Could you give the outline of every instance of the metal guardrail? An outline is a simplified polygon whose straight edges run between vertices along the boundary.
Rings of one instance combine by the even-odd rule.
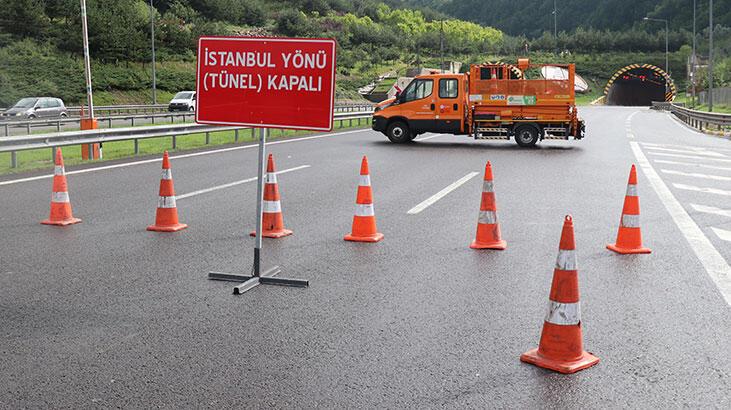
[[[10,136],[10,128],[23,128],[25,135],[31,134],[33,128],[55,126],[57,132],[61,132],[62,125],[71,124],[80,124],[80,118],[59,118],[49,119],[40,119],[17,121],[4,121],[0,122],[0,126],[4,127],[4,132],[3,136]],[[101,126],[105,124],[110,129],[113,121],[129,121],[131,126],[135,126],[135,120],[149,119],[152,124],[155,124],[156,119],[170,119],[170,123],[174,123],[176,118],[182,118],[184,123],[187,117],[194,118],[196,112],[188,111],[181,112],[172,112],[130,115],[107,116],[97,117],[97,120]],[[336,105],[334,109],[334,113],[364,111],[372,109],[372,105],[356,105],[345,104],[341,105]],[[167,111],[167,105],[163,106]]]
[[[731,114],[716,113],[694,110],[685,107],[679,104],[664,102],[653,102],[651,108],[669,111],[681,120],[691,126],[701,131],[706,130],[711,130],[711,126],[715,126],[719,130],[723,130],[724,127],[731,127]]]
[[[11,152],[11,167],[17,168],[17,151],[51,148],[51,159],[55,154],[56,147],[134,140],[134,155],[139,154],[139,140],[152,138],[171,137],[171,149],[177,148],[177,137],[182,135],[205,134],[205,143],[210,144],[210,134],[220,132],[235,131],[234,142],[238,142],[241,130],[251,129],[251,138],[255,138],[255,128],[218,126],[190,123],[159,126],[133,127],[62,132],[46,134],[37,134],[18,137],[0,137],[0,153]],[[345,121],[349,121],[349,126],[353,126],[353,121],[357,119],[359,126],[362,119],[371,118],[372,110],[357,112],[342,112],[334,114],[334,121],[339,121],[339,128],[343,127]]]

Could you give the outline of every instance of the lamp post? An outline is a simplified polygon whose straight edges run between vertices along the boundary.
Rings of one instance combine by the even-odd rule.
[[[708,100],[709,112],[712,112],[713,108],[713,30],[713,0],[709,0],[709,51],[708,74]]]
[[[94,119],[93,97],[92,92],[92,85],[90,63],[87,21],[86,4],[86,0],[80,0],[82,29],[82,37],[84,57],[85,77],[87,101],[89,117],[90,119]]]
[[[670,72],[668,60],[668,37],[669,35],[668,20],[664,19],[660,19],[647,17],[644,17],[643,20],[646,21],[653,21],[664,22],[665,24],[665,70],[668,75],[670,75]]]
[[[554,37],[556,53],[558,54],[558,48],[559,50],[557,35],[557,15],[556,0],[554,0],[553,8],[553,12],[552,12],[554,20]]]
[[[151,40],[152,62],[152,94],[153,104],[157,104],[156,93],[156,84],[155,49],[155,43],[154,20],[154,13],[153,2],[154,1],[150,0],[150,14],[151,36]]]
[[[695,107],[696,101],[696,38],[696,0],[693,0],[693,38],[692,45],[691,68],[691,73],[692,99],[692,106]]]

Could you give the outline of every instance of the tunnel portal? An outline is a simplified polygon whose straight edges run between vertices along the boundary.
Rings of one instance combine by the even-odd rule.
[[[661,69],[653,65],[645,64],[633,64],[618,70],[609,80],[604,91],[607,105],[634,106],[650,106],[653,101],[670,101],[674,100],[676,93],[675,85],[669,75]]]

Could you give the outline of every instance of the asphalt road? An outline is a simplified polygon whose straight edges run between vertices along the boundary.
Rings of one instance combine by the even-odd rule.
[[[542,142],[537,149],[521,149],[511,142],[476,141],[463,137],[426,135],[416,144],[398,146],[373,131],[349,131],[318,138],[282,141],[269,145],[280,170],[296,169],[279,176],[285,224],[295,235],[264,242],[264,264],[280,264],[284,276],[310,279],[309,289],[261,287],[235,297],[230,283],[206,280],[208,270],[248,272],[252,260],[255,184],[251,182],[206,192],[202,190],[256,176],[256,149],[244,147],[172,158],[180,219],[191,227],[173,235],[144,231],[154,218],[160,172],[159,160],[69,175],[70,197],[81,224],[62,229],[38,224],[48,213],[50,178],[7,183],[33,174],[0,178],[0,355],[0,408],[43,407],[451,408],[729,408],[731,404],[731,313],[722,275],[731,260],[731,244],[722,232],[731,230],[731,180],[731,142],[691,131],[662,113],[639,108],[600,107],[581,110],[587,124],[586,140]],[[576,228],[585,348],[602,359],[598,365],[573,375],[560,375],[519,362],[519,354],[538,345],[563,218],[571,212]],[[616,236],[630,164],[638,162],[644,243],[654,251],[651,255],[619,256],[604,249]],[[386,238],[376,245],[342,241],[352,221],[360,157],[369,157],[378,226]],[[503,252],[468,249],[475,232],[485,161],[493,163],[499,220],[509,248]],[[470,172],[481,173],[415,215],[406,212]]]

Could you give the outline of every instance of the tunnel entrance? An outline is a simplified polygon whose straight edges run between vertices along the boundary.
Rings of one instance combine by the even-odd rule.
[[[675,98],[676,90],[671,78],[661,69],[653,65],[645,64],[633,64],[619,70],[611,77],[604,90],[607,105],[636,106],[650,106],[653,101],[671,101]]]

